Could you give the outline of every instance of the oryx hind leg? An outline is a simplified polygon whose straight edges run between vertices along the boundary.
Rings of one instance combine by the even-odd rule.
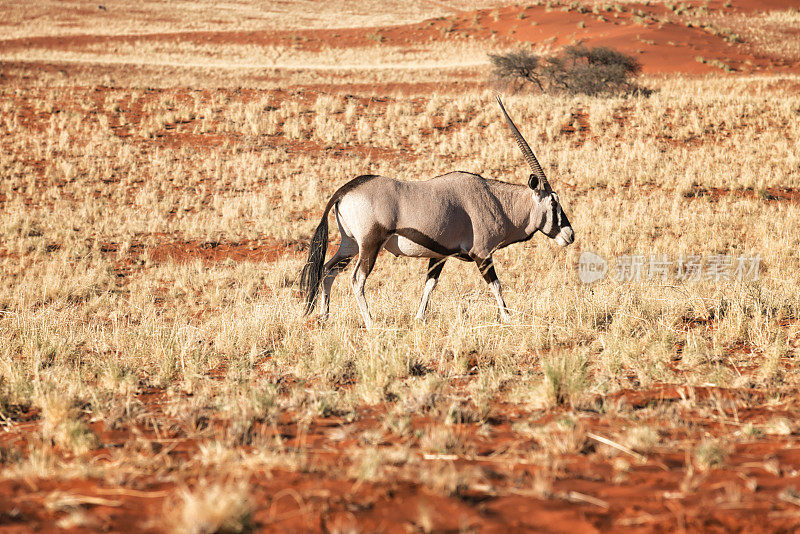
[[[328,318],[331,289],[337,275],[345,269],[355,255],[358,254],[358,247],[355,240],[343,234],[342,235],[342,240],[337,251],[333,257],[325,264],[323,272],[321,304],[320,318],[324,320]]]
[[[447,258],[431,258],[429,261],[426,277],[426,281],[421,301],[416,316],[416,320],[422,320],[424,317],[430,296],[437,283]]]
[[[364,293],[365,283],[374,266],[376,258],[383,244],[383,240],[377,240],[373,239],[359,244],[359,257],[354,270],[352,281],[352,285],[354,293],[358,306],[366,327],[371,329],[372,321]]]
[[[338,274],[345,269],[352,259],[358,254],[359,250],[357,242],[343,224],[339,212],[338,207],[334,207],[334,211],[341,239],[338,249],[332,258],[324,265],[322,279],[322,289],[320,318],[323,320],[327,319],[329,312],[330,297],[332,286]]]
[[[502,322],[509,322],[511,318],[510,314],[502,296],[501,284],[500,283],[494,268],[492,256],[484,260],[476,259],[475,261],[484,279],[491,289],[496,299]]]

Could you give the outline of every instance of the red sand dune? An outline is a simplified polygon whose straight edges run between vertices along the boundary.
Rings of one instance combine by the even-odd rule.
[[[482,23],[507,39],[527,43],[548,43],[555,47],[580,42],[588,46],[609,46],[636,56],[642,64],[644,73],[692,73],[720,72],[720,68],[709,64],[708,60],[718,60],[738,70],[747,71],[762,69],[770,70],[796,68],[798,63],[764,56],[754,52],[747,43],[733,43],[695,24],[690,27],[678,20],[662,23],[672,12],[663,5],[626,4],[623,12],[603,11],[599,14],[605,21],[598,20],[598,14],[557,9],[513,7],[501,9],[498,16],[482,18]],[[746,2],[736,2],[726,9],[721,2],[685,2],[689,6],[707,6],[709,14],[730,16],[774,9],[788,9],[791,5],[800,6],[799,0],[758,2],[750,0]],[[708,62],[700,63],[697,57],[704,57]],[[719,24],[720,30],[725,28],[724,22]]]
[[[382,45],[408,47],[411,51],[424,44],[459,39],[491,40],[502,48],[542,46],[554,49],[569,44],[582,43],[588,46],[609,46],[636,56],[642,64],[644,73],[678,73],[697,74],[722,72],[723,64],[738,72],[779,71],[800,71],[800,58],[771,57],[756,50],[751,42],[732,42],[695,22],[688,26],[689,18],[679,16],[662,4],[633,3],[594,13],[588,9],[568,9],[564,6],[517,6],[463,12],[418,23],[384,27],[314,30],[181,32],[143,35],[35,37],[1,41],[5,50],[32,47],[75,50],[91,45],[138,41],[171,42],[188,42],[207,45],[233,43],[260,46],[281,44],[310,51],[328,48],[372,47]],[[710,0],[679,2],[690,8],[706,7],[707,16],[713,18],[714,29],[727,29],[732,17],[766,12],[777,9],[800,8],[800,0]],[[599,7],[618,5],[601,3]]]

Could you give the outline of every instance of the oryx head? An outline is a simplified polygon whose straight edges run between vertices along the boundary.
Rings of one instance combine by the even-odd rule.
[[[567,246],[574,241],[574,232],[564,211],[560,204],[559,197],[552,189],[539,163],[530,147],[507,113],[499,96],[497,96],[497,100],[520,149],[528,163],[532,171],[529,176],[528,185],[533,192],[534,203],[532,216],[542,221],[538,229],[554,240],[561,246]]]

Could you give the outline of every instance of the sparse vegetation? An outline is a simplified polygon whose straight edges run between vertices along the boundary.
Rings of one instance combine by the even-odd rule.
[[[456,168],[522,184],[528,179],[521,159],[485,84],[491,43],[478,21],[495,25],[498,46],[509,47],[508,26],[519,28],[514,40],[545,10],[543,1],[515,19],[516,8],[495,4],[457,16],[446,7],[405,3],[364,14],[349,5],[322,6],[298,27],[296,13],[275,12],[273,21],[247,3],[160,7],[172,16],[152,21],[152,32],[174,32],[174,18],[185,19],[186,34],[144,34],[151,28],[126,1],[74,17],[71,3],[49,16],[41,4],[9,5],[0,73],[0,517],[13,530],[56,528],[94,531],[379,531],[386,523],[424,531],[536,530],[530,521],[558,507],[558,516],[586,529],[699,530],[708,525],[737,524],[743,531],[779,517],[787,531],[798,530],[795,452],[799,446],[796,360],[800,349],[800,98],[789,90],[798,76],[768,71],[755,77],[729,75],[719,68],[702,77],[644,76],[635,81],[658,90],[650,98],[599,98],[562,89],[503,97],[560,195],[579,240],[567,250],[537,235],[529,243],[497,252],[498,271],[514,318],[505,326],[496,323],[497,309],[474,265],[448,262],[424,324],[413,320],[426,263],[381,254],[370,280],[368,299],[377,313],[375,330],[362,330],[346,275],[333,288],[332,316],[324,326],[303,318],[297,289],[306,243],[328,197],[343,182],[364,172],[421,180]],[[758,280],[676,279],[677,264],[664,277],[617,280],[615,260],[638,255],[647,267],[653,255],[761,255]],[[589,286],[580,282],[576,267],[582,251],[609,259],[608,276]],[[642,3],[592,4],[599,15],[630,25]],[[787,12],[753,15],[754,28],[796,24],[797,15]],[[388,25],[417,23],[426,40],[400,44]],[[548,1],[553,16],[573,17],[583,4]],[[683,40],[646,42],[650,51],[685,51]],[[485,37],[454,40],[448,24]],[[753,45],[785,51],[792,44],[772,39]],[[109,41],[93,29],[108,18]],[[330,24],[332,12],[343,28],[309,31]],[[683,9],[700,28],[702,11]],[[752,34],[722,22],[750,43]]]

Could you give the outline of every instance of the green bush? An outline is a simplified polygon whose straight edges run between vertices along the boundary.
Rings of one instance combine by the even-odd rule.
[[[494,74],[500,79],[522,86],[533,83],[541,92],[565,92],[570,94],[607,95],[630,94],[640,94],[649,95],[652,91],[636,84],[634,80],[641,70],[641,64],[633,57],[607,47],[566,46],[560,53],[549,56],[542,56],[523,50],[499,54],[489,54],[490,60],[494,67]]]

